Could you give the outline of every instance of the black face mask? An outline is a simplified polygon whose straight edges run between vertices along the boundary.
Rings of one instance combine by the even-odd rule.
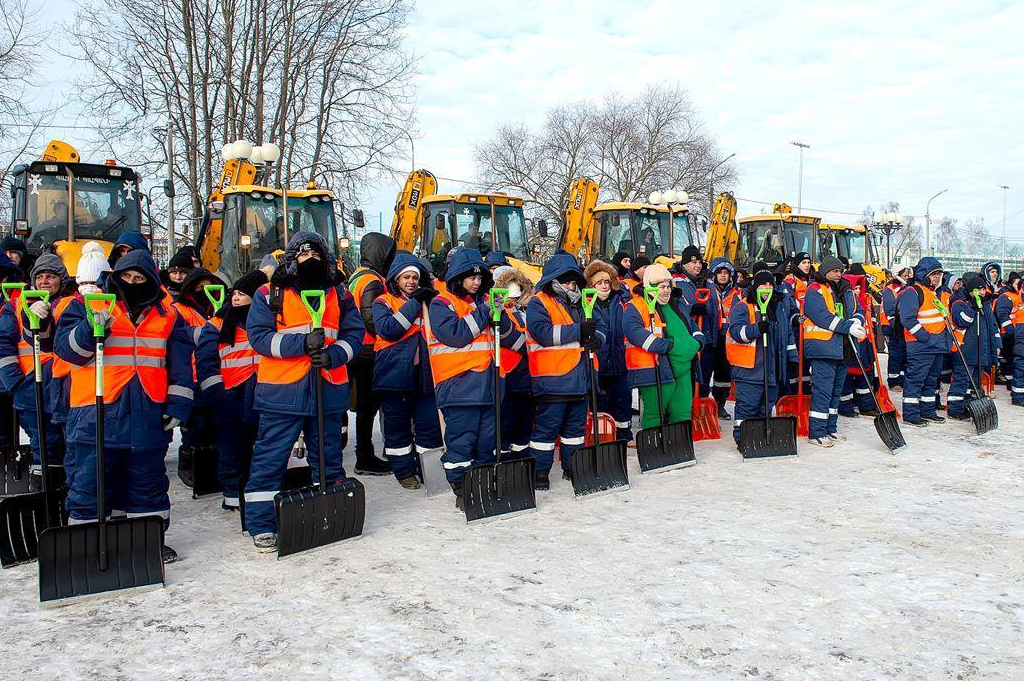
[[[125,305],[130,309],[138,309],[155,301],[157,290],[157,285],[148,279],[144,282],[136,284],[130,284],[123,281],[118,282],[118,288],[120,289]]]
[[[232,306],[231,311],[232,315],[237,322],[239,326],[246,326],[250,307],[250,305],[244,305],[242,306]]]
[[[325,268],[322,262],[314,258],[310,258],[297,264],[297,285],[300,290],[324,290],[327,285]]]

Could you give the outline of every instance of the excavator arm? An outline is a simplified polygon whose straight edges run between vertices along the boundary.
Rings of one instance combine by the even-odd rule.
[[[423,199],[437,193],[437,182],[435,176],[429,171],[423,169],[410,172],[403,188],[396,197],[395,211],[390,236],[396,241],[398,249],[413,252],[420,235],[422,223]]]
[[[737,213],[737,202],[731,192],[722,192],[716,199],[708,232],[704,256],[705,262],[711,262],[714,258],[725,257],[731,262],[735,260],[739,239],[739,233],[736,221]]]
[[[590,253],[594,250],[595,230],[594,209],[598,201],[599,185],[595,181],[588,178],[577,178],[570,186],[568,201],[563,217],[562,225],[558,238],[557,248],[576,256],[581,256],[585,259],[589,259]]]

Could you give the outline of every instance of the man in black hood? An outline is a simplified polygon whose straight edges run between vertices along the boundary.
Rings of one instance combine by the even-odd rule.
[[[356,417],[356,473],[367,475],[386,475],[390,473],[390,464],[376,456],[373,444],[373,424],[380,407],[380,397],[373,392],[375,326],[372,311],[374,300],[385,293],[385,277],[394,259],[397,248],[396,242],[388,236],[380,233],[368,233],[360,241],[360,266],[349,279],[349,288],[358,307],[366,329],[363,346],[359,354],[349,365],[349,376],[354,394],[352,402]]]

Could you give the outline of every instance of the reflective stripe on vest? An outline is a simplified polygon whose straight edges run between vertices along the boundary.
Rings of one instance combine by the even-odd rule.
[[[541,345],[532,338],[529,327],[527,327],[527,356],[531,376],[539,377],[568,375],[580,362],[584,351],[579,342],[550,346]],[[542,292],[532,296],[541,301],[550,318],[552,325],[556,327],[575,324],[569,313],[553,296]],[[558,328],[554,332],[557,340]]]
[[[33,345],[25,340],[26,329],[23,322],[23,311],[20,296],[15,310],[18,332],[17,355],[19,366],[25,376],[30,376],[34,372]],[[53,316],[53,328],[56,328],[58,306],[62,312],[73,297],[67,296],[59,301],[55,307],[51,308]],[[55,355],[51,352],[40,352],[40,365],[42,366],[54,359]],[[66,371],[63,375],[67,375]]]
[[[756,339],[745,343],[740,342],[733,339],[732,334],[726,333],[726,353],[728,361],[731,365],[743,368],[751,369],[755,366],[756,358]],[[744,302],[748,310],[748,315],[749,323],[755,323],[756,318],[754,305],[748,302]]]
[[[132,323],[122,302],[115,304],[109,335],[104,344],[103,372],[104,402],[108,404],[114,402],[128,383],[137,375],[148,398],[157,403],[165,403],[168,391],[168,377],[166,369],[167,343],[178,317],[173,308],[162,301],[147,310],[138,326]],[[80,407],[95,404],[95,358],[86,365],[78,367],[70,373],[70,407]]]
[[[449,379],[469,371],[486,371],[493,362],[493,336],[490,324],[486,325],[468,346],[457,348],[446,345],[437,340],[433,333],[427,333],[428,351],[433,380],[436,386]],[[460,319],[475,312],[476,305],[457,296],[449,295],[435,298],[448,306]]]
[[[653,341],[654,337],[661,338],[665,335],[665,324],[658,313],[655,315],[653,335],[644,343],[644,347],[638,347],[631,344],[627,337],[625,341],[625,352],[626,368],[632,370],[653,368],[655,364],[655,355],[647,349]],[[651,327],[651,316],[648,310],[646,301],[640,297],[635,297],[628,303],[638,310],[644,328],[649,331]]]
[[[796,298],[801,314],[803,310],[804,302],[809,285],[805,280],[791,274],[786,276],[785,280],[794,288],[794,297]]]
[[[258,363],[257,375],[259,383],[287,385],[297,383],[310,374],[311,362],[309,355],[283,358],[271,355],[263,355]],[[313,330],[312,320],[299,295],[295,290],[289,288],[283,291],[282,309],[276,318],[277,334],[307,334]],[[324,299],[324,312],[322,320],[327,346],[337,342],[340,319],[340,306],[337,290],[331,287]],[[343,364],[337,367],[321,370],[323,377],[333,385],[347,384],[347,366]],[[265,284],[260,290],[269,295],[269,286]],[[279,341],[271,340],[271,348],[278,346]]]
[[[948,310],[948,303],[949,293],[937,294],[933,291],[927,290],[920,284],[914,284],[921,297],[917,318],[917,323],[912,329],[905,329],[905,340],[909,342],[918,342],[914,334],[922,328],[931,335],[941,334],[945,327],[945,322],[941,311],[935,304],[937,297],[942,299]]]
[[[218,342],[218,353],[220,360],[220,375],[224,389],[231,389],[243,383],[256,373],[261,357],[251,346],[244,328],[236,325],[234,343],[230,344]],[[210,323],[220,331],[224,321],[220,318],[213,318]]]
[[[350,280],[350,291],[354,298],[356,307],[361,311],[360,306],[364,290],[371,281],[378,281],[383,288],[385,282],[381,276],[372,270],[361,267],[354,272]],[[363,345],[373,345],[375,342],[375,338],[367,329],[364,333]]]
[[[506,309],[504,313],[510,320],[515,329],[522,334],[514,348],[500,347],[500,361],[502,369],[506,374],[511,372],[518,366],[521,361],[523,356],[520,351],[524,346],[526,342],[526,329],[525,325],[519,318],[518,313],[514,313]]]
[[[411,336],[421,332],[422,328],[421,318],[419,315],[413,320],[406,319],[399,309],[409,300],[387,293],[386,293],[376,299],[385,303],[391,311],[395,318],[406,330],[402,337],[393,341],[386,340],[379,335],[374,342],[374,351],[377,352],[402,342]]]
[[[53,355],[52,376],[55,378],[62,378],[69,375],[73,366],[74,365],[55,354]],[[53,309],[53,321],[55,329],[60,317],[74,299],[75,301],[77,296],[71,295],[61,298]]]
[[[728,326],[732,307],[739,298],[739,293],[738,289],[734,288],[727,294],[723,298],[720,294],[716,286],[714,290],[718,296],[719,306],[719,328],[723,328]]]
[[[805,317],[803,324],[803,336],[805,340],[813,340],[828,341],[833,337],[835,328],[839,325],[839,319],[837,315],[828,329],[816,326],[809,317]],[[826,308],[831,314],[836,315],[836,310],[834,297],[830,287],[826,286],[818,286],[817,289],[821,294],[824,300]]]

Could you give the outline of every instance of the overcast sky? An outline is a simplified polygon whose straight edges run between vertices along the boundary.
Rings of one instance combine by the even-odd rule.
[[[537,124],[550,106],[579,98],[599,99],[612,91],[630,95],[653,83],[682,83],[725,153],[736,153],[742,178],[733,191],[741,198],[797,204],[797,150],[789,141],[805,140],[803,206],[858,213],[865,205],[897,200],[905,214],[923,216],[928,197],[944,189],[951,190],[932,203],[932,216],[983,217],[995,236],[1002,231],[1002,184],[1008,185],[1009,234],[1024,241],[1024,3],[988,0],[965,2],[815,2],[738,0],[725,5],[714,3],[531,0],[485,4],[466,0],[421,0],[408,25],[408,46],[419,58],[416,163],[442,177],[473,179],[472,148],[501,124],[514,121]],[[48,87],[37,95],[45,100],[67,90],[75,65],[54,58],[42,71]],[[365,208],[372,214],[382,211],[387,225],[398,186],[390,183],[371,190]],[[51,23],[69,17],[74,4],[66,0],[44,0],[43,15]],[[740,215],[761,212],[759,205],[741,202]],[[465,187],[440,179],[440,191],[457,191]],[[73,141],[77,131],[51,131]]]

